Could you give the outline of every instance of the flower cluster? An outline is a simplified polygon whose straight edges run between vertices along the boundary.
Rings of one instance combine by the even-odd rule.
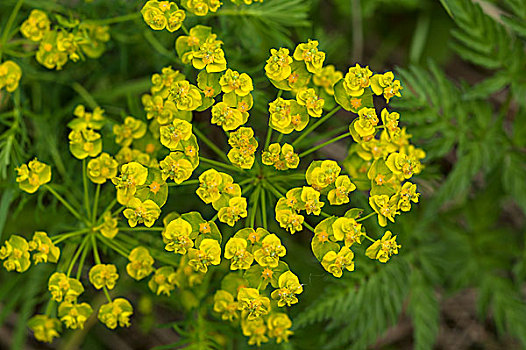
[[[211,203],[214,209],[218,211],[218,220],[231,226],[233,226],[239,219],[247,216],[247,203],[246,198],[241,196],[241,188],[238,184],[234,183],[233,177],[225,173],[219,172],[214,169],[210,169],[199,175],[199,181],[200,185],[196,192],[203,202],[207,204]]]
[[[286,142],[282,147],[279,143],[274,143],[269,145],[268,150],[262,152],[262,163],[265,165],[273,165],[276,170],[280,170],[282,171],[290,169],[295,169],[298,167],[300,160],[298,154],[294,152],[294,147]]]
[[[173,32],[179,29],[186,17],[186,15],[184,11],[178,8],[176,3],[169,1],[150,0],[146,2],[141,11],[144,21],[154,30],[162,30],[166,28],[169,32]]]
[[[229,151],[227,156],[231,163],[243,169],[251,169],[255,160],[255,153],[258,146],[258,142],[254,137],[254,132],[252,128],[246,127],[240,127],[237,131],[230,133],[228,143],[233,148]]]
[[[210,12],[215,12],[224,4],[219,0],[182,0],[181,2],[184,7],[189,11],[198,16],[206,16]],[[229,0],[233,3],[237,5],[243,4],[248,5],[252,4],[254,2],[263,2],[263,0]]]
[[[28,193],[33,193],[37,191],[39,187],[51,181],[51,167],[48,165],[39,161],[35,158],[26,164],[22,164],[20,167],[16,168],[17,176],[16,180],[19,184],[19,188],[24,191]]]
[[[286,313],[282,312],[284,307],[293,305],[298,302],[297,295],[302,293],[303,289],[297,276],[290,271],[287,264],[280,260],[287,253],[278,236],[262,228],[246,228],[238,231],[226,242],[224,256],[229,261],[231,270],[245,270],[242,276],[232,273],[224,277],[221,289],[217,291],[214,297],[214,311],[221,315],[222,320],[236,321],[240,319],[243,334],[249,337],[249,345],[257,344],[259,346],[271,338],[275,338],[277,342],[286,341],[291,333],[290,328],[292,324]]]
[[[22,23],[20,31],[27,39],[39,44],[36,54],[37,61],[46,68],[59,70],[66,64],[68,60],[75,62],[86,57],[93,58],[99,58],[105,50],[105,43],[110,39],[108,26],[101,26],[87,21],[83,22],[73,19],[68,19],[57,15],[59,21],[56,25],[52,26],[47,14],[41,10],[33,9],[26,20]]]

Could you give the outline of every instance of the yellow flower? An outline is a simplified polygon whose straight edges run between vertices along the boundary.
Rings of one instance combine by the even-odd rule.
[[[250,267],[254,259],[253,255],[246,249],[248,244],[245,239],[241,238],[231,237],[226,244],[224,255],[227,260],[232,260],[230,267],[231,270],[235,270],[240,269],[240,270],[247,269]]]
[[[101,184],[105,183],[109,179],[114,178],[117,174],[118,166],[118,162],[111,156],[103,151],[99,157],[91,159],[88,163],[87,168],[87,174],[91,181],[97,184]]]
[[[204,42],[200,44],[198,51],[194,52],[192,62],[193,67],[199,70],[206,68],[207,73],[220,72],[226,70],[227,61],[226,61],[224,52],[221,47],[223,42],[219,40],[216,40],[216,34],[211,34],[213,35],[208,36]]]
[[[280,97],[269,104],[269,111],[270,115],[269,124],[272,128],[284,134],[290,134],[293,130],[299,131],[303,130],[308,124],[309,118],[306,108],[302,106],[294,100],[285,100]]]
[[[160,131],[160,138],[161,144],[173,151],[178,148],[181,141],[185,141],[189,140],[192,134],[192,124],[187,121],[179,119],[175,119],[171,125],[161,126]]]
[[[197,87],[191,84],[186,80],[175,81],[171,86],[169,95],[167,99],[175,104],[177,110],[182,111],[192,111],[196,109],[201,106],[202,102],[202,97]]]
[[[138,186],[144,185],[148,176],[148,172],[147,168],[137,162],[129,162],[131,163],[124,164],[121,169],[121,176],[119,177],[112,178],[112,181],[115,185],[117,190],[117,199],[119,203],[125,205],[132,198],[136,192]]]
[[[397,195],[398,199],[398,209],[405,211],[410,211],[411,207],[411,202],[418,203],[420,193],[416,193],[416,185],[409,182],[405,182]]]
[[[50,21],[46,13],[42,11],[37,9],[33,9],[30,14],[28,18],[21,24],[20,30],[24,37],[28,38],[29,40],[37,42],[41,40],[44,36],[50,29]]]
[[[119,276],[117,272],[116,266],[112,264],[97,264],[92,266],[89,272],[89,279],[92,285],[97,289],[101,289],[105,287],[109,289],[113,289]]]
[[[276,81],[280,81],[288,78],[291,74],[292,70],[290,65],[293,61],[293,58],[289,56],[289,50],[285,48],[280,48],[279,50],[271,49],[271,57],[266,61],[265,70],[266,74],[268,78]]]
[[[45,67],[49,69],[55,69],[60,70],[67,61],[68,59],[68,54],[63,51],[59,51],[57,44],[57,31],[48,31],[44,36],[40,43],[36,56],[37,61]]]
[[[174,82],[183,80],[185,79],[184,75],[177,70],[174,71],[171,66],[163,67],[160,74],[158,73],[153,74],[151,80],[152,85],[150,90],[153,97],[159,96],[161,99],[165,99],[169,96],[171,87]],[[150,119],[152,117],[147,117]]]
[[[161,172],[163,181],[170,178],[177,184],[179,184],[191,177],[194,167],[190,161],[186,159],[184,154],[181,152],[172,152],[163,159],[160,163]]]
[[[189,259],[188,264],[193,267],[195,271],[206,273],[209,265],[219,265],[221,258],[221,248],[217,240],[206,238],[201,241],[198,249],[190,249],[189,254]]]
[[[258,349],[261,345],[261,343],[269,341],[267,335],[266,337],[267,327],[263,317],[258,317],[256,318],[242,318],[241,323],[242,331],[245,336],[249,337],[248,344],[251,345],[257,345]]]
[[[33,331],[35,338],[39,341],[49,343],[53,342],[53,338],[57,338],[61,335],[59,333],[61,330],[61,324],[59,320],[55,318],[51,318],[46,315],[36,315],[29,319],[27,324],[29,328]]]
[[[256,157],[254,155],[258,146],[258,142],[254,137],[254,133],[252,128],[244,127],[240,127],[237,131],[230,133],[228,143],[234,148],[230,150],[227,156],[231,163],[243,169],[251,169]]]
[[[128,275],[137,280],[140,280],[149,275],[150,275],[153,270],[154,259],[151,256],[147,248],[140,246],[133,249],[130,253],[128,257],[129,262],[126,267]]]
[[[225,73],[220,77],[219,83],[223,92],[226,93],[234,92],[237,96],[245,96],[249,94],[254,88],[253,87],[252,78],[248,74],[244,73],[239,74],[239,72],[227,69]]]
[[[254,288],[240,288],[237,295],[238,304],[239,310],[246,311],[248,320],[253,320],[269,313],[270,309],[270,302],[269,298],[265,297],[259,295],[259,291]]]
[[[334,94],[334,86],[337,82],[343,78],[343,73],[336,71],[334,65],[329,65],[322,68],[322,70],[317,73],[313,76],[313,83],[317,86],[323,87],[323,88],[328,95],[333,96]]]
[[[175,289],[177,279],[173,267],[169,266],[163,266],[155,271],[154,276],[150,280],[148,284],[150,290],[158,295],[163,294],[170,296],[171,292]]]
[[[190,237],[192,230],[192,226],[185,219],[178,217],[180,218],[173,220],[167,225],[165,230],[162,233],[163,241],[165,244],[165,250],[172,251],[177,254],[185,255],[187,252],[187,250],[193,247],[194,243]]]
[[[400,90],[403,89],[401,85],[399,80],[394,80],[394,74],[390,71],[383,74],[376,74],[372,76],[370,80],[371,86],[372,91],[377,95],[381,95],[383,93],[385,99],[388,104],[390,99],[394,96],[401,97]]]
[[[355,130],[361,137],[366,137],[371,136],[375,133],[375,128],[379,121],[374,108],[370,108],[364,107],[358,111],[359,118],[357,118],[355,122],[351,124]]]
[[[102,235],[107,238],[112,239],[116,236],[119,230],[117,226],[118,224],[118,219],[113,217],[112,216],[110,212],[106,212],[103,216],[103,222],[99,230]]]
[[[98,25],[94,23],[82,22],[79,26],[79,31],[83,37],[83,40],[78,43],[83,53],[88,57],[96,59],[100,57],[104,52],[106,48],[105,42],[110,41],[109,26],[105,25]]]
[[[84,292],[84,288],[79,280],[67,277],[64,273],[56,272],[49,277],[48,283],[48,289],[51,293],[52,299],[58,302],[62,302],[63,300],[67,302],[75,302],[78,296]]]
[[[22,72],[20,66],[14,62],[10,60],[0,63],[0,91],[4,86],[8,92],[12,92],[16,90],[19,84],[20,79],[22,75]]]
[[[133,198],[126,204],[128,208],[124,210],[123,215],[128,219],[128,223],[131,227],[135,227],[139,223],[143,223],[147,227],[151,227],[159,216],[161,211],[159,207],[156,203],[149,199],[144,202],[137,198]]]
[[[303,229],[302,225],[304,221],[304,217],[301,215],[296,213],[292,210],[276,210],[276,220],[280,223],[280,227],[284,228],[292,234]],[[279,201],[276,207],[280,204]]]
[[[346,175],[341,175],[336,178],[335,184],[335,188],[329,191],[327,195],[330,205],[339,205],[344,204],[349,202],[349,193],[355,190],[356,186],[351,182],[350,178]]]
[[[307,69],[310,73],[320,73],[325,59],[325,53],[318,50],[318,41],[314,41],[309,39],[307,43],[303,43],[299,44],[296,48],[293,56],[295,60],[300,61],[304,61]]]
[[[195,191],[201,200],[207,204],[217,201],[220,197],[220,186],[223,180],[221,174],[214,169],[209,169],[202,173],[199,177],[200,187]]]
[[[391,113],[385,108],[384,108],[381,113],[381,118],[383,123],[389,132],[393,133],[399,129],[398,127],[400,116],[400,114],[396,112],[391,112]]]
[[[86,303],[77,304],[73,304],[69,302],[65,301],[59,305],[58,310],[58,316],[67,328],[74,329],[78,328],[83,329],[85,321],[89,318],[93,311],[90,305]]]
[[[306,179],[308,184],[312,186],[316,190],[320,190],[325,188],[336,181],[341,171],[341,169],[338,164],[334,161],[330,160],[326,160],[322,161],[313,161],[309,166],[306,172]]]
[[[401,246],[396,243],[396,236],[392,237],[392,233],[390,231],[386,231],[381,240],[377,240],[366,250],[366,254],[369,258],[378,260],[383,263],[386,263],[392,255],[398,254],[398,250]]]
[[[238,307],[238,303],[234,301],[234,296],[227,291],[223,290],[218,290],[214,296],[214,303],[213,310],[221,315],[221,319],[226,320],[233,321],[239,318]]]
[[[319,201],[320,193],[311,187],[304,186],[301,193],[301,199],[304,204],[305,210],[308,215],[312,214],[316,215],[320,215],[321,209],[325,203]]]
[[[33,252],[33,259],[36,264],[43,262],[45,263],[49,262],[53,263],[57,263],[60,256],[60,249],[56,246],[52,242],[45,232],[35,232],[33,237],[29,244],[29,251]]]
[[[144,20],[153,30],[161,30],[165,28],[170,32],[173,32],[177,30],[181,27],[186,15],[184,11],[179,9],[175,2],[150,0],[143,7],[141,11]]]
[[[130,146],[134,139],[138,139],[142,138],[145,134],[147,130],[147,126],[144,122],[129,116],[125,118],[123,125],[117,124],[113,126],[113,132],[115,135],[115,142],[122,146]]]
[[[0,260],[5,260],[3,264],[7,271],[14,271],[21,273],[26,271],[30,267],[31,261],[30,263],[29,245],[25,238],[17,235],[11,235],[9,239],[4,242],[4,246],[0,247]]]
[[[369,198],[369,203],[372,208],[378,215],[378,221],[380,226],[385,227],[387,224],[387,219],[394,223],[394,216],[400,213],[397,210],[398,204],[395,196],[390,198],[386,195],[374,195]]]
[[[218,218],[220,222],[226,223],[230,226],[234,226],[235,223],[242,217],[247,217],[248,213],[247,212],[247,203],[246,198],[242,197],[234,197],[229,200],[228,206],[220,208],[218,212]]]
[[[339,278],[343,275],[343,270],[346,269],[349,271],[354,271],[354,260],[353,262],[354,255],[352,251],[344,245],[338,253],[330,251],[325,254],[321,263],[324,268],[335,277]]]
[[[296,99],[299,104],[306,107],[309,115],[317,118],[321,117],[323,112],[323,108],[325,101],[317,95],[315,90],[311,88],[304,88],[297,92]]]
[[[133,313],[133,308],[129,301],[123,298],[117,298],[109,303],[103,304],[100,308],[98,314],[98,319],[110,329],[114,329],[118,326],[123,327],[129,327],[130,325],[129,319]]]
[[[273,291],[271,294],[272,299],[278,300],[278,307],[289,306],[298,302],[296,294],[300,294],[303,292],[303,288],[299,281],[298,277],[290,271],[286,271],[279,276],[278,283],[279,289]]]
[[[267,323],[269,336],[276,339],[276,343],[279,344],[283,341],[288,343],[288,337],[294,333],[290,329],[292,326],[292,322],[286,313],[271,313],[267,319]]]
[[[87,128],[91,129],[100,130],[104,125],[105,121],[104,110],[97,106],[92,112],[87,112],[84,105],[77,105],[73,111],[73,115],[77,117],[68,123],[68,127],[74,130],[79,130]]]
[[[396,152],[389,155],[386,161],[387,167],[396,175],[400,175],[407,179],[411,178],[414,174],[418,174],[421,170],[421,164],[419,160],[414,157],[408,156],[403,153],[396,153]]]
[[[74,156],[79,159],[84,159],[88,157],[96,157],[101,152],[102,148],[102,142],[101,135],[95,131],[91,129],[84,128],[77,130],[72,130],[69,135],[70,150],[73,155]]]
[[[178,112],[175,105],[173,101],[164,100],[160,95],[156,95],[152,96],[148,94],[142,95],[142,102],[148,119],[154,118],[160,125],[164,125],[168,124],[174,120],[175,116]]]
[[[370,78],[372,74],[368,67],[363,68],[358,64],[355,65],[357,66],[349,68],[348,72],[345,76],[343,85],[348,95],[355,97],[362,96],[366,88],[370,86]]]
[[[272,268],[277,267],[279,262],[279,258],[286,255],[286,250],[277,235],[273,234],[269,234],[263,238],[261,244],[263,245],[259,249],[254,252],[254,257],[257,263],[263,267],[267,266]]]
[[[17,171],[17,175],[16,182],[19,183],[19,188],[24,191],[28,193],[32,193],[36,192],[41,185],[48,183],[51,179],[51,167],[48,165],[39,161],[35,158],[27,164],[23,164],[23,165],[15,169]]]
[[[235,108],[230,107],[227,103],[223,102],[218,102],[212,107],[211,112],[212,117],[211,119],[211,123],[222,127],[226,131],[230,131],[236,129],[247,121],[241,111]],[[247,118],[249,113],[246,113]]]
[[[355,219],[351,218],[343,217],[338,217],[332,225],[333,232],[334,234],[334,238],[339,241],[344,241],[346,247],[351,247],[355,243],[361,244],[361,239],[365,234],[362,229],[362,224],[357,223]]]

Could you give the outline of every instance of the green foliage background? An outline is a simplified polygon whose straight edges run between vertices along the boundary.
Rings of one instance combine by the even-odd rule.
[[[426,169],[416,181],[422,195],[420,203],[392,227],[402,245],[400,253],[385,265],[363,259],[354,273],[336,279],[324,272],[310,252],[310,235],[305,232],[285,239],[289,265],[294,267],[306,289],[292,313],[295,335],[285,349],[366,349],[384,336],[388,328],[410,319],[411,334],[400,342],[378,343],[377,347],[431,349],[438,343],[445,300],[468,290],[475,293],[477,318],[495,332],[499,342],[510,336],[515,348],[526,348],[526,308],[524,290],[526,275],[525,225],[526,201],[526,2],[522,0],[485,1],[481,0],[330,0],[266,0],[262,3],[240,8],[226,5],[216,15],[203,18],[189,17],[186,25],[207,22],[225,43],[225,52],[233,66],[254,76],[257,92],[268,87],[262,70],[270,48],[293,44],[311,38],[320,40],[320,48],[327,52],[328,62],[343,70],[357,62],[368,65],[375,71],[394,69],[404,86],[402,99],[393,100],[416,144],[427,151]],[[79,168],[66,147],[66,124],[76,103],[99,104],[111,115],[143,115],[139,97],[150,87],[150,74],[169,64],[182,69],[173,49],[174,34],[152,32],[137,14],[136,20],[112,25],[110,47],[100,59],[67,64],[62,72],[47,71],[31,57],[15,57],[24,72],[20,88],[14,96],[14,114],[0,95],[0,243],[13,233],[29,233],[37,229],[60,230],[65,214],[53,199],[43,193],[31,196],[18,191],[14,181],[14,167],[35,155],[54,166],[54,181],[81,189],[74,174]],[[137,346],[147,348],[160,344],[152,339],[161,328],[166,349],[185,344],[197,349],[216,348],[244,349],[247,345],[239,330],[200,312],[173,313],[180,300],[153,297],[140,300],[135,321],[142,332]],[[0,345],[18,349],[36,345],[24,324],[44,299],[46,266],[38,266],[22,276],[0,271],[0,323],[3,333]],[[15,23],[20,23],[34,7],[68,15],[72,11],[81,17],[98,19],[137,13],[143,2],[97,0],[91,3],[47,0],[25,0]],[[112,334],[99,325],[81,334],[68,337],[57,346],[64,348],[83,343],[85,348],[111,348],[131,335],[128,329]],[[265,127],[268,96],[260,91],[255,97],[260,127]],[[0,28],[4,28],[16,0],[0,1]],[[135,284],[120,286],[138,297],[145,293]],[[349,122],[334,118],[332,127],[336,128]],[[328,155],[343,161],[345,151]],[[226,343],[218,342],[217,332],[222,334]],[[159,305],[150,313],[149,304]],[[368,232],[377,228],[369,223]]]

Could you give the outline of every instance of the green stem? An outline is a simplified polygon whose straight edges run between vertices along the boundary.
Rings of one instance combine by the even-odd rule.
[[[242,186],[246,184],[254,181],[256,179],[254,178],[249,178],[247,179],[246,179],[238,183],[239,186]]]
[[[95,235],[91,235],[91,239],[93,250],[95,263],[97,264],[101,264],[101,260],[98,252],[96,240],[96,236]]]
[[[234,166],[230,165],[203,157],[199,157],[199,160],[205,163],[219,167],[220,167],[238,172],[242,172],[244,171]]]
[[[108,247],[118,253],[122,256],[128,259],[129,253],[126,252],[126,248],[123,247],[118,244],[113,240],[108,239],[105,237],[101,236],[100,235],[98,239],[99,239]]]
[[[101,214],[101,215],[97,221],[98,222],[100,222],[102,220],[103,216],[106,212],[110,211],[117,202],[117,200],[115,197],[110,203],[104,210]]]
[[[261,207],[262,221],[262,225],[264,229],[267,229],[267,214],[266,197],[267,193],[262,188],[261,192],[262,192],[260,196],[261,202]]]
[[[75,278],[80,279],[82,272],[84,263],[87,255],[90,249],[89,250],[89,246],[83,250],[79,263],[77,270],[77,274]]]
[[[78,230],[78,231],[67,232],[51,237],[51,239],[55,245],[71,237],[83,234],[88,232],[92,229],[89,228],[85,228],[87,229]]]
[[[87,160],[83,159],[82,162],[83,181],[84,193],[84,202],[88,218],[91,217],[91,210],[89,197],[88,188],[87,170],[86,161]]]
[[[368,236],[369,235],[364,235],[367,239],[374,243],[375,241],[375,240]]]
[[[135,228],[127,227],[118,227],[119,230],[124,231],[161,231],[165,229],[161,227],[133,227]]]
[[[5,27],[3,30],[3,32],[0,43],[0,61],[2,57],[2,52],[9,38],[9,35],[11,31],[11,27],[12,27],[18,13],[23,3],[23,0],[18,0],[12,11]]]
[[[309,154],[318,150],[330,144],[338,141],[345,138],[350,136],[350,132],[347,132],[343,134],[334,138],[323,143],[313,147],[305,151],[300,154],[299,155],[300,158],[304,157]]]
[[[186,35],[190,35],[189,31],[188,30],[184,24],[183,23],[181,27]]]
[[[376,212],[373,212],[369,214],[364,217],[357,219],[356,222],[360,222],[365,220],[377,214]]]
[[[319,126],[327,120],[333,115],[341,109],[341,107],[337,106],[327,114],[321,118],[315,123],[302,133],[291,145],[295,146],[311,133]]]
[[[252,195],[250,202],[252,205],[248,222],[249,226],[249,227],[254,228],[255,224],[255,219],[258,206],[258,203],[261,190],[261,185],[258,185],[256,189]]]
[[[100,191],[101,185],[99,184],[97,184],[94,201],[92,213],[92,222],[95,223],[97,219],[98,204],[100,195]]]
[[[56,197],[77,219],[84,222],[85,223],[89,226],[90,225],[89,221],[85,218],[82,217],[65,199],[61,196],[49,185],[45,184],[44,187]]]
[[[86,235],[86,236],[80,245],[76,252],[71,261],[67,272],[67,276],[69,277],[71,273],[75,263],[81,253],[85,247],[88,241],[89,235]]]
[[[315,233],[315,229],[306,222],[304,220],[303,225],[313,233]]]
[[[85,101],[91,109],[95,109],[98,105],[94,98],[93,97],[83,86],[76,82],[71,85],[74,91],[76,91]]]
[[[222,150],[214,143],[204,134],[194,126],[193,126],[192,130],[195,135],[201,140],[214,152],[221,158],[223,159],[223,161],[227,162],[229,161],[224,151],[220,151]]]

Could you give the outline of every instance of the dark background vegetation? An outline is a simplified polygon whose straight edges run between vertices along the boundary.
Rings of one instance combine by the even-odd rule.
[[[473,0],[265,0],[263,4],[237,8],[226,4],[216,15],[200,18],[189,16],[185,25],[208,23],[225,43],[229,65],[253,75],[256,85],[256,108],[251,117],[258,133],[266,130],[266,104],[275,93],[263,75],[263,66],[271,47],[287,46],[311,38],[319,40],[321,49],[327,53],[327,61],[343,71],[357,62],[379,72],[393,69],[404,86],[402,99],[393,100],[392,107],[400,112],[414,143],[427,152],[424,172],[415,180],[422,195],[420,203],[390,227],[402,245],[401,252],[385,265],[363,258],[357,261],[356,271],[338,280],[324,272],[310,251],[310,233],[306,231],[284,239],[288,248],[287,261],[306,286],[298,304],[292,308],[295,335],[285,349],[518,349],[526,347],[526,306],[524,297],[526,272],[525,227],[526,195],[526,2],[522,0],[481,1]],[[138,16],[136,21],[112,25],[108,50],[100,59],[68,64],[61,72],[49,71],[35,63],[34,57],[14,58],[22,66],[21,97],[22,115],[14,128],[11,119],[0,118],[0,242],[13,233],[27,234],[36,230],[60,231],[66,212],[47,194],[26,195],[15,189],[14,167],[36,155],[54,168],[53,182],[80,188],[75,174],[80,166],[68,152],[66,124],[76,103],[86,103],[88,93],[115,119],[127,114],[144,117],[139,96],[150,88],[150,75],[168,64],[184,71],[173,50],[175,34],[152,32]],[[202,349],[221,338],[230,349],[244,349],[246,342],[240,331],[209,315],[203,318],[181,308],[180,297],[155,299],[142,284],[124,282],[118,287],[135,301],[136,313],[132,328],[111,332],[96,322],[48,347],[34,341],[24,323],[46,301],[45,279],[51,267],[39,266],[22,275],[0,271],[0,348],[28,349],[51,348],[74,349],[81,343],[85,349],[144,349],[184,340]],[[19,25],[33,7],[93,19],[109,18],[139,11],[143,2],[118,0],[87,3],[80,1],[26,0],[16,21]],[[344,161],[349,144],[342,143],[320,151],[320,155]],[[4,27],[15,1],[0,0],[0,28]],[[348,123],[348,115],[337,114],[328,126],[335,128]],[[366,197],[355,196],[355,205],[366,205]],[[225,144],[224,134],[212,135],[218,144]],[[7,103],[1,103],[0,114],[13,107]],[[368,224],[368,232],[380,229],[373,223]],[[206,116],[195,116],[200,123],[206,120]],[[169,203],[176,211],[181,203]],[[187,205],[199,208],[198,202]],[[261,348],[277,348],[271,344]]]

